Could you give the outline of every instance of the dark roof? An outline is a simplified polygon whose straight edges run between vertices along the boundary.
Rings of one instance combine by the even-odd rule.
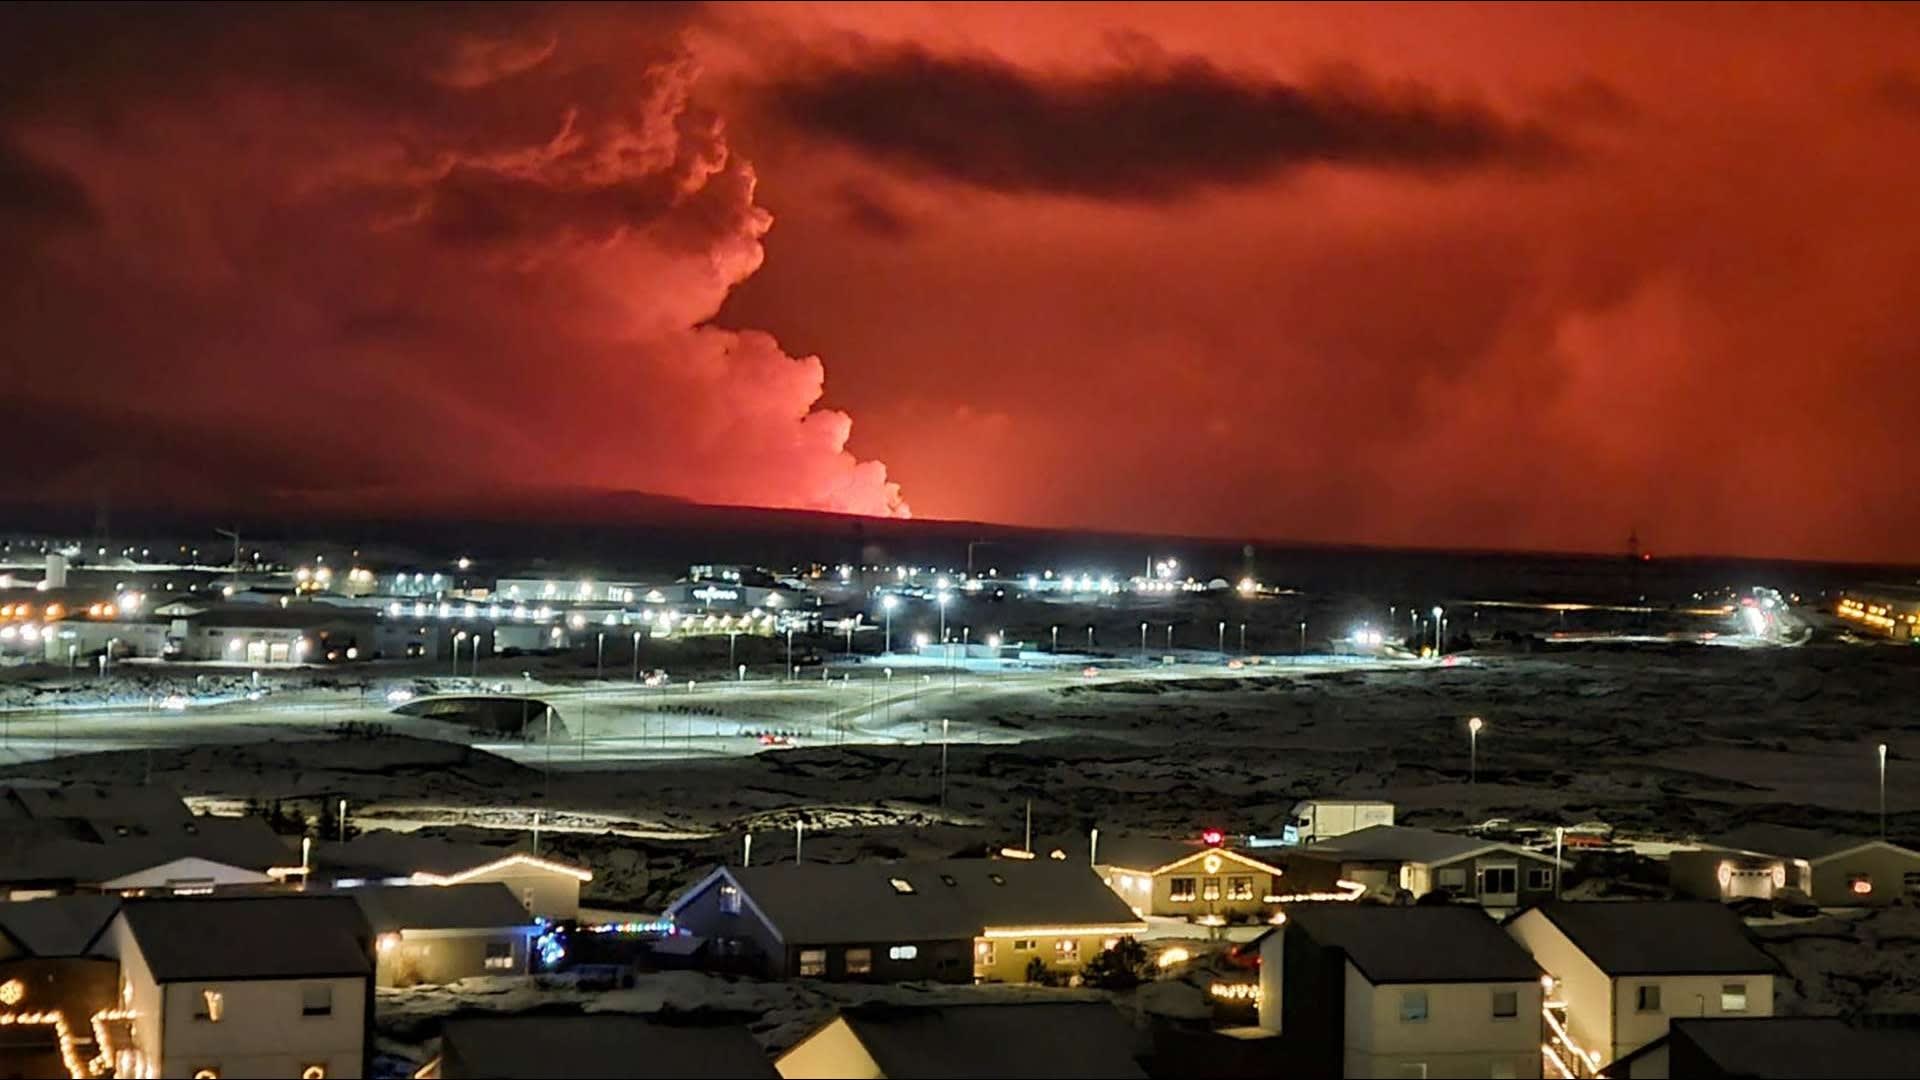
[[[1323,946],[1339,948],[1372,984],[1472,982],[1532,982],[1543,973],[1530,955],[1479,908],[1446,906],[1406,907],[1333,902],[1290,905],[1287,925]]]
[[[672,1078],[695,1077],[732,1078],[775,1078],[778,1072],[744,1025],[669,1025],[630,1015],[599,1014],[470,1018],[447,1021],[442,1032],[442,1075],[450,1080],[475,1077],[515,1080],[528,1078],[593,1077]]]
[[[101,822],[154,825],[188,820],[192,815],[176,791],[163,786],[108,785],[75,782],[59,783],[14,779],[0,786],[0,819],[15,818],[38,820],[76,819]]]
[[[0,933],[17,944],[29,955],[37,957],[74,957],[88,955],[101,932],[121,907],[118,896],[83,894],[0,904]]]
[[[1755,974],[1776,972],[1778,964],[1750,940],[1741,919],[1726,907],[1712,901],[1548,901],[1528,910],[1538,910],[1607,975]]]
[[[972,939],[985,927],[1086,926],[1132,926],[1142,920],[1085,865],[1048,859],[1028,861],[977,859],[888,863],[872,862],[846,864],[788,863],[727,870],[748,898],[787,943],[819,943]],[[908,884],[912,892],[901,892],[892,884],[896,878]]]
[[[1675,1042],[1688,1042],[1718,1067],[1723,1075],[1738,1077],[1878,1080],[1920,1076],[1920,1029],[1861,1028],[1834,1017],[1754,1017],[1750,1018],[1675,1018],[1671,1023],[1669,1054]]]
[[[371,930],[376,934],[403,930],[494,929],[529,925],[532,917],[506,886],[495,881],[444,886],[420,885],[370,886],[344,892],[358,903]]]
[[[521,844],[497,846],[449,841],[390,831],[382,830],[364,834],[343,843],[322,843],[314,845],[313,856],[315,865],[343,875],[371,877],[405,877],[417,872],[448,876],[483,866],[517,854],[529,854]]]
[[[873,1006],[849,1008],[841,1015],[888,1080],[932,1080],[936,1078],[1128,1078],[1146,1076],[1131,1051],[1138,1035],[1114,1007],[1105,1002],[1022,1004],[982,1004],[924,1008]]]
[[[1363,861],[1405,861],[1432,865],[1453,861],[1480,851],[1493,850],[1509,851],[1551,863],[1550,855],[1478,837],[1407,826],[1378,825],[1361,829],[1296,849],[1299,854],[1309,857]]]
[[[1874,838],[1840,835],[1788,826],[1754,823],[1741,826],[1710,841],[1717,846],[1737,850],[1814,861],[1875,842]],[[1919,859],[1920,853],[1912,853]]]
[[[258,818],[200,817],[142,825],[127,825],[76,821],[17,821],[0,828],[0,882],[70,882],[95,885],[184,858],[195,857],[258,873],[293,862],[294,851]]]
[[[283,979],[360,976],[371,973],[370,933],[358,906],[351,898],[337,895],[290,895],[266,897],[211,897],[129,900],[121,911],[156,982],[234,979]]]

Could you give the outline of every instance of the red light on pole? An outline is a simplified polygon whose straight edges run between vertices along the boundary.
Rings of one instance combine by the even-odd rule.
[[[1220,847],[1224,841],[1224,835],[1221,829],[1210,828],[1203,831],[1202,838],[1204,844],[1210,847]]]

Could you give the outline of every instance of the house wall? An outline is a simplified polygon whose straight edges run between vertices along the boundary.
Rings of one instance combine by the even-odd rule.
[[[1345,952],[1323,947],[1297,925],[1289,923],[1262,944],[1263,983],[1267,964],[1278,961],[1282,990],[1275,1029],[1284,1031],[1291,1074],[1306,1077],[1338,1076],[1342,1068],[1345,1024]],[[1263,1028],[1272,1014],[1263,1014]]]
[[[1874,844],[1857,851],[1813,864],[1811,897],[1817,903],[1827,906],[1884,906],[1903,896],[1911,904],[1920,894],[1907,891],[1904,878],[1907,873],[1920,874],[1920,858],[1893,847]],[[1848,878],[1857,873],[1870,874],[1871,893],[1863,895],[1851,892]]]
[[[1111,934],[1082,935],[1066,934],[1062,935],[1038,935],[1026,938],[978,938],[973,943],[972,976],[979,981],[1014,983],[1026,982],[1027,966],[1034,957],[1040,958],[1052,972],[1075,973],[1118,937]],[[1063,955],[1058,947],[1064,941],[1077,947],[1077,955]],[[991,961],[983,952],[983,947],[990,947]],[[1032,948],[1015,948],[1030,942]]]
[[[791,1048],[775,1062],[775,1069],[786,1080],[880,1080],[885,1075],[843,1019],[838,1017]]]
[[[1675,851],[1669,857],[1669,883],[1679,894],[1700,899],[1720,901],[1747,896],[1770,898],[1775,891],[1773,871],[1778,867],[1783,877],[1789,876],[1789,868],[1783,860],[1714,849]],[[1730,865],[1735,875],[1731,887],[1723,886],[1718,879],[1722,863]]]
[[[523,863],[514,863],[497,871],[463,879],[462,882],[498,882],[504,885],[527,907],[530,914],[556,921],[578,919],[580,880],[573,875],[530,867]]]
[[[1613,982],[1550,921],[1537,909],[1522,913],[1507,924],[1506,929],[1557,982],[1555,998],[1567,1004],[1566,1022],[1569,1034],[1583,1049],[1602,1054],[1603,1062],[1612,1058],[1608,1049],[1614,1042]]]
[[[390,948],[380,949],[377,954],[376,986],[387,987],[450,983],[463,978],[496,975],[518,975],[528,973],[529,932],[516,927],[489,930],[401,931],[400,940]],[[511,949],[512,964],[504,969],[486,967],[486,951],[489,944],[505,944]]]
[[[1464,884],[1458,895],[1465,898],[1480,899],[1480,870],[1487,866],[1515,865],[1516,869],[1517,903],[1510,905],[1516,909],[1555,898],[1551,872],[1553,865],[1551,860],[1513,853],[1495,852],[1449,862],[1431,864],[1429,891],[1440,890],[1449,870],[1460,870]],[[1528,869],[1548,871],[1544,886],[1528,887]],[[1416,898],[1423,893],[1415,892]]]
[[[1671,1017],[1724,1016],[1766,1017],[1773,1015],[1774,988],[1772,975],[1766,974],[1745,975],[1622,977],[1616,980],[1614,999],[1614,1036],[1611,1052],[1600,1046],[1605,1061],[1615,1060],[1667,1034]],[[1721,991],[1724,984],[1745,984],[1747,1000],[1744,1012],[1726,1012],[1721,1007]],[[1661,1009],[1656,1012],[1640,1012],[1636,1009],[1639,985],[1658,984],[1661,989]]]
[[[1508,1076],[1538,1079],[1542,1072],[1542,988],[1537,980],[1497,983],[1452,983],[1373,986],[1350,962],[1345,965],[1345,1028],[1343,1043],[1346,1077],[1401,1077],[1423,1064],[1429,1077]],[[1423,1022],[1403,1022],[1399,1013],[1404,992],[1425,992],[1429,1017]],[[1506,990],[1516,994],[1515,1016],[1508,1018],[1493,1017],[1493,995]]]
[[[322,1065],[329,1078],[360,1078],[367,1021],[365,980],[361,978],[327,979],[170,983],[161,988],[165,1037],[161,1055],[160,1077],[189,1078],[198,1069],[213,1068],[226,1077],[298,1076],[307,1065]],[[320,983],[332,987],[332,1012],[325,1016],[303,1016],[303,989]],[[195,1007],[209,989],[223,994],[224,1012],[220,1022],[194,1019]]]
[[[1674,1075],[1672,1071],[1672,1047],[1666,1043],[1649,1050],[1629,1063],[1608,1070],[1609,1075],[1624,1080],[1665,1080]],[[1696,1067],[1682,1071],[1679,1075],[1690,1080],[1705,1080],[1719,1075],[1717,1070]]]
[[[132,1049],[137,1058],[136,1067],[130,1070],[133,1075],[150,1075],[160,1064],[163,1041],[166,1035],[166,1018],[162,1010],[161,988],[157,985],[123,915],[116,915],[102,938],[103,949],[120,964],[120,1000],[135,1013],[131,1026]],[[137,1066],[144,1062],[146,1069]]]
[[[1286,933],[1277,931],[1266,934],[1260,941],[1258,983],[1261,991],[1257,1006],[1259,1027],[1278,1035],[1284,1031],[1285,981],[1283,977],[1286,961]]]
[[[676,924],[695,935],[709,939],[709,950],[715,959],[740,960],[759,956],[765,959],[765,974],[771,978],[784,978],[788,971],[787,945],[754,912],[751,906],[743,902],[739,914],[724,913],[719,906],[720,886],[725,882],[717,879],[682,899],[675,915]]]
[[[965,940],[936,940],[902,941],[897,940],[819,944],[797,944],[787,947],[784,968],[788,977],[797,977],[801,967],[801,952],[818,950],[824,953],[825,973],[816,977],[831,981],[882,982],[907,981],[936,981],[964,984],[973,981],[973,968],[969,962],[969,942]],[[848,953],[862,949],[868,950],[872,971],[856,975],[848,971]],[[911,945],[916,952],[911,959],[893,960],[888,950]]]
[[[1154,896],[1154,878],[1148,871],[1108,865],[1095,865],[1094,870],[1109,887],[1139,915],[1160,914],[1153,910]]]

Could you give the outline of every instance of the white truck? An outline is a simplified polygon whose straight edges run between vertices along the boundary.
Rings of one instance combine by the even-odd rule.
[[[1288,827],[1291,843],[1307,844],[1378,825],[1391,826],[1394,822],[1394,803],[1376,800],[1310,799],[1297,802],[1290,811]]]

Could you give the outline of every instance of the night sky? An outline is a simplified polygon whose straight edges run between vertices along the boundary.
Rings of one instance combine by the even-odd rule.
[[[244,494],[543,487],[636,490],[720,503],[1245,537],[1494,548],[1618,550],[1633,529],[1652,550],[1920,561],[1920,452],[1920,13],[1908,7],[1075,6],[9,7],[0,10],[0,424],[10,452],[0,495]]]

